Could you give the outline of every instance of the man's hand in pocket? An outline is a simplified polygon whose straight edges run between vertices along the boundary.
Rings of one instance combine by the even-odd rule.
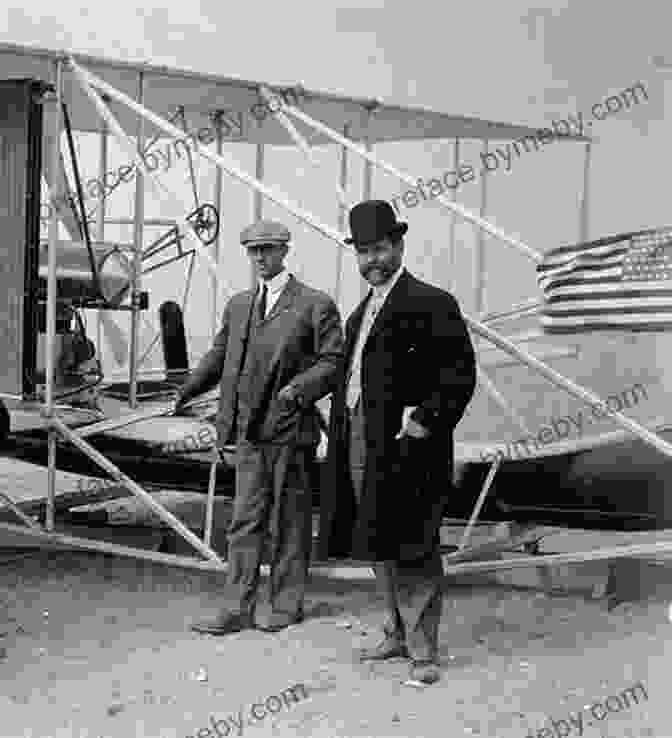
[[[288,384],[279,391],[277,398],[279,406],[284,410],[293,410],[299,405],[299,394],[296,388],[292,385]]]
[[[429,430],[419,423],[413,420],[410,416],[415,408],[413,407],[405,407],[402,420],[402,426],[395,438],[399,440],[405,436],[420,439],[427,437],[429,434]]]

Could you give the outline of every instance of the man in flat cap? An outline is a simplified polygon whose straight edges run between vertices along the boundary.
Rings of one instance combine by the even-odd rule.
[[[438,680],[438,631],[442,606],[442,565],[439,553],[439,532],[443,509],[452,485],[453,431],[472,397],[476,378],[474,349],[456,300],[448,292],[414,278],[402,265],[406,224],[398,222],[391,206],[383,200],[359,202],[350,212],[350,225],[359,271],[372,288],[346,322],[344,367],[332,400],[325,488],[322,492],[319,558],[347,557],[374,562],[377,584],[385,603],[384,641],[359,653],[364,661],[410,656],[412,679],[428,684]]]
[[[229,531],[229,584],[237,599],[237,606],[191,627],[198,632],[225,634],[256,627],[274,632],[302,620],[312,535],[310,472],[320,435],[318,413],[314,403],[332,391],[342,360],[343,339],[339,311],[330,296],[299,281],[283,265],[289,249],[290,232],[283,224],[263,219],[242,230],[241,238],[258,278],[257,287],[234,295],[224,309],[222,325],[213,345],[182,389],[175,409],[178,413],[187,401],[221,383],[217,426],[219,447],[236,442],[236,483],[233,516]],[[271,611],[265,622],[256,622],[255,613],[260,565],[267,535],[270,534],[271,570],[269,596]]]

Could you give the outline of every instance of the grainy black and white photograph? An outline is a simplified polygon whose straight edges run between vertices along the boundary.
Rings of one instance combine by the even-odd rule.
[[[90,4],[75,0],[6,0],[0,8],[0,738],[672,738],[672,706],[665,697],[672,646],[672,218],[667,171],[671,157],[666,91],[672,91],[671,9],[666,3],[559,0],[454,3],[340,0],[230,3],[207,0]]]

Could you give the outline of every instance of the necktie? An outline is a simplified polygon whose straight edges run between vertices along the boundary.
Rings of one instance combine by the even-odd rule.
[[[267,304],[267,292],[268,288],[266,284],[264,284],[261,293],[258,305],[258,318],[261,322],[265,317]]]
[[[361,361],[363,350],[372,326],[379,311],[381,302],[379,297],[373,293],[361,324],[358,338],[352,360],[346,395],[346,403],[350,410],[354,408],[361,394]]]

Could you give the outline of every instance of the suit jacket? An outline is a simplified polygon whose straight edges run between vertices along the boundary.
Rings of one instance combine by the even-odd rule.
[[[362,497],[358,507],[355,503],[348,463],[345,376],[357,339],[368,297],[362,302],[346,322],[345,364],[332,400],[326,477],[322,493],[319,550],[321,557],[352,557],[367,560],[411,560],[427,555],[437,543],[443,507],[452,488],[453,432],[474,392],[476,377],[474,349],[456,301],[449,293],[421,281],[404,271],[392,288],[371,329],[362,354],[362,401],[365,420],[366,461]],[[411,417],[431,431],[426,440],[394,439],[401,426],[405,406],[418,406]]]
[[[269,313],[257,328],[255,349],[262,360],[253,362],[251,373],[245,377],[245,399],[249,404],[250,416],[245,435],[248,441],[313,445],[319,442],[319,431],[314,402],[332,391],[342,364],[343,337],[339,312],[334,302],[327,294],[309,287],[292,276]],[[252,289],[234,295],[225,307],[221,328],[210,351],[204,356],[182,390],[185,401],[221,383],[217,423],[219,445],[232,442],[232,428],[237,395],[241,380],[241,364],[246,328],[257,290]],[[290,382],[300,392],[301,402],[300,407],[287,409],[277,401],[278,392]]]

